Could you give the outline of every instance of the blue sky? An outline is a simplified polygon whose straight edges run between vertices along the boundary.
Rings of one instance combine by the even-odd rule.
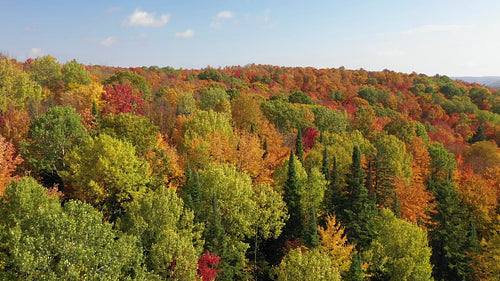
[[[399,0],[289,1],[275,0],[246,0],[218,1],[196,0],[142,1],[42,1],[0,0],[0,51],[20,60],[50,54],[63,63],[74,58],[83,63],[116,66],[168,66],[187,68],[219,67],[252,63],[285,66],[311,66],[321,68],[344,67],[349,69],[388,70],[457,76],[473,75],[477,76],[500,75],[500,1],[427,0],[415,1]]]

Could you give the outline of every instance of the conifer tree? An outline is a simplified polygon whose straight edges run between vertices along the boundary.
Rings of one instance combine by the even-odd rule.
[[[341,222],[346,217],[345,212],[347,200],[346,195],[341,185],[337,159],[335,155],[333,158],[333,163],[330,177],[330,181],[328,189],[330,193],[328,199],[330,202],[326,205],[329,206],[329,213],[335,213]]]
[[[296,149],[296,151],[297,159],[301,162],[303,162],[303,158],[304,148],[302,141],[302,135],[300,127],[298,130],[298,133],[295,145]]]
[[[298,180],[295,167],[295,160],[293,148],[290,153],[288,168],[287,179],[284,186],[284,200],[288,207],[290,217],[285,226],[283,233],[285,239],[291,241],[301,237],[304,229],[303,216],[302,210],[300,200],[301,202],[299,181]]]
[[[212,198],[212,212],[209,216],[205,233],[206,249],[211,252],[222,257],[224,253],[226,245],[226,235],[223,227],[216,193],[213,193]]]
[[[345,275],[345,280],[352,281],[363,281],[363,273],[360,260],[359,253],[354,253],[350,269]]]
[[[345,226],[351,243],[356,244],[358,249],[364,249],[369,245],[374,236],[372,221],[377,213],[377,209],[375,203],[369,195],[364,183],[365,173],[362,167],[361,156],[361,152],[359,146],[355,146],[353,151],[352,162],[347,182],[347,197],[346,222]]]
[[[310,248],[314,248],[318,246],[319,244],[319,239],[318,226],[316,217],[317,215],[314,207],[310,207],[310,219],[309,224],[306,231],[305,230],[304,238],[306,246]]]
[[[429,227],[430,231],[431,244],[433,252],[431,260],[434,265],[433,273],[435,280],[467,280],[471,269],[469,265],[470,259],[466,252],[472,252],[470,236],[469,219],[466,211],[461,205],[450,174],[446,179],[438,179],[433,177],[429,180],[428,187],[433,193],[436,199],[436,212],[430,214],[433,222]]]
[[[325,177],[325,178],[328,182],[330,179],[330,165],[328,152],[327,147],[327,145],[325,145],[324,148],[322,164],[322,172]]]

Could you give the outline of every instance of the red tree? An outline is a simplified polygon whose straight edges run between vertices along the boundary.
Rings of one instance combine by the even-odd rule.
[[[312,148],[314,144],[314,140],[318,133],[318,131],[313,127],[308,127],[306,131],[306,133],[304,137],[303,135],[302,142],[303,144],[306,149],[310,149]]]
[[[128,113],[133,111],[136,113],[143,113],[142,108],[144,101],[141,93],[135,93],[132,87],[119,84],[114,86],[107,86],[103,89],[106,91],[102,93],[102,97],[107,103],[105,109],[107,112],[116,114],[119,113]]]
[[[210,253],[210,252],[206,251],[199,260],[198,265],[198,275],[197,280],[201,279],[203,281],[209,281],[213,280],[217,277],[217,273],[221,270],[218,270],[212,267],[218,265],[221,258],[217,256]]]

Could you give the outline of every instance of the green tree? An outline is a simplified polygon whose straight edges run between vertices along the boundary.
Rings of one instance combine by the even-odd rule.
[[[347,205],[345,210],[346,216],[345,221],[346,219],[345,227],[352,244],[356,244],[358,249],[365,249],[370,243],[374,237],[373,226],[373,219],[377,213],[377,209],[374,201],[369,195],[364,183],[366,174],[362,167],[361,156],[361,152],[359,146],[355,146],[353,151],[352,162],[347,181]]]
[[[57,60],[55,57],[49,56],[40,57],[36,58],[30,65],[30,75],[33,80],[39,83],[42,87],[50,89],[52,91],[56,91],[62,87],[62,73],[61,71],[63,67]]]
[[[318,106],[311,109],[314,114],[315,118],[314,123],[320,132],[329,131],[327,132],[342,134],[346,132],[347,124],[346,118],[343,113],[339,111],[331,109],[327,107],[322,106]]]
[[[102,134],[94,138],[89,138],[71,152],[65,157],[65,163],[69,166],[68,170],[61,173],[65,181],[69,183],[69,187],[71,192],[70,196],[82,200],[95,206],[104,211],[113,220],[120,216],[123,212],[123,208],[122,204],[137,199],[145,193],[146,189],[146,185],[150,180],[149,164],[145,160],[138,158],[135,154],[135,149],[130,143],[121,141],[105,134]]]
[[[135,148],[136,151],[139,156],[144,156],[147,152],[157,148],[156,142],[157,143],[159,131],[158,127],[153,124],[148,118],[142,116],[138,116],[132,113],[120,113],[118,114],[109,114],[104,117],[100,123],[100,132],[121,140],[131,143]]]
[[[372,280],[433,280],[431,276],[432,272],[432,266],[430,262],[431,253],[431,249],[428,245],[427,234],[425,230],[412,223],[399,219],[388,209],[383,209],[375,220],[374,229],[377,236],[373,241],[368,249],[365,253],[365,261],[370,264],[368,271],[372,276]]]
[[[92,83],[90,72],[85,69],[85,66],[77,62],[75,58],[71,61],[66,63],[62,71],[62,79],[68,87],[70,83],[82,85],[86,85]]]
[[[279,265],[273,269],[274,280],[281,281],[298,281],[307,280],[330,281],[341,280],[341,277],[338,268],[332,267],[330,259],[327,254],[323,253],[318,249],[311,250],[303,253],[301,248],[296,248],[287,253]]]
[[[287,222],[283,231],[284,239],[287,240],[292,241],[298,238],[301,238],[304,231],[304,217],[302,209],[301,200],[301,193],[299,182],[295,168],[295,159],[293,149],[291,149],[288,165],[287,177],[283,187],[284,192],[283,196],[288,208],[288,212],[290,216],[289,220]]]
[[[118,223],[119,229],[128,234],[137,236],[145,256],[145,264],[147,269],[167,280],[195,280],[197,273],[197,263],[203,249],[203,242],[201,238],[203,229],[201,225],[193,222],[194,217],[193,212],[185,209],[182,201],[173,190],[161,188],[156,192],[149,192],[139,199],[126,204],[126,215]]]
[[[450,175],[444,179],[440,179],[433,175],[429,181],[428,188],[434,195],[436,205],[435,212],[430,213],[433,222],[429,225],[432,251],[432,255],[431,260],[434,265],[433,275],[436,280],[467,280],[471,270],[469,263],[470,259],[466,252],[472,252],[470,241],[469,224],[470,219],[467,212],[462,206],[453,182]]]
[[[317,219],[317,215],[316,210],[313,205],[309,210],[310,210],[309,219],[304,235],[304,244],[309,248],[314,248],[318,246],[319,244],[319,238]]]
[[[103,84],[108,85],[122,84],[123,85],[129,86],[135,89],[146,97],[147,97],[151,94],[152,88],[151,86],[144,77],[140,75],[133,71],[127,70],[119,70],[113,75],[108,78],[109,79],[104,80]]]
[[[225,88],[213,87],[208,87],[202,91],[202,95],[200,101],[200,109],[209,111],[211,109],[218,112],[227,112],[227,107],[231,105],[229,105],[229,95],[227,94]],[[225,110],[223,110],[225,106]]]
[[[147,273],[141,266],[143,258],[135,237],[124,235],[114,230],[111,224],[103,221],[103,216],[91,206],[78,201],[68,201],[62,208],[57,197],[47,195],[45,188],[39,186],[33,178],[23,178],[18,181],[11,182],[7,188],[4,196],[0,201],[0,242],[2,246],[0,252],[0,279],[7,280],[158,280],[157,276]]]
[[[345,277],[344,279],[348,281],[362,281],[364,280],[363,276],[363,272],[359,253],[355,253],[354,255],[353,253],[353,260],[350,267],[349,271],[345,273]]]
[[[28,74],[21,70],[15,68],[10,59],[4,58],[0,58],[0,112],[5,112],[10,105],[20,110],[24,110],[28,108],[32,110],[38,108],[42,98],[42,88],[35,82],[31,81]]]
[[[297,103],[314,105],[315,104],[313,100],[306,94],[300,91],[293,91],[290,95],[288,99],[290,103]]]
[[[302,140],[302,133],[300,128],[299,127],[295,145],[295,147],[297,158],[301,163],[303,163],[304,149],[303,143]]]
[[[27,141],[21,144],[21,153],[23,157],[33,168],[38,173],[44,171],[57,173],[66,169],[64,158],[72,149],[74,145],[84,140],[87,136],[80,117],[73,108],[56,106],[49,109],[45,114],[40,116],[34,120],[29,129]]]

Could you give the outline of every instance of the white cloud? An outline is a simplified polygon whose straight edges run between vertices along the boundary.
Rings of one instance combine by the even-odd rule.
[[[150,13],[136,9],[133,14],[129,16],[128,20],[125,23],[125,25],[132,26],[158,27],[164,26],[168,22],[170,18],[170,14],[163,14],[158,18],[154,18],[156,17],[156,13]]]
[[[216,19],[229,19],[234,17],[234,14],[230,11],[222,11],[217,14]]]
[[[100,44],[104,46],[109,47],[116,43],[117,40],[116,37],[112,36],[109,37],[101,41]]]
[[[459,31],[464,29],[469,26],[465,25],[425,25],[416,28],[404,31],[401,32],[401,34],[409,35],[426,33],[437,32],[444,32]]]
[[[212,18],[212,21],[210,25],[213,28],[220,28],[222,25],[223,21],[234,18],[234,13],[230,11],[220,11],[216,16]]]
[[[194,36],[195,31],[193,29],[189,29],[184,32],[179,32],[175,34],[175,37],[186,38],[190,38]]]
[[[43,56],[43,51],[41,49],[37,48],[32,48],[29,53],[29,57],[34,58]]]

